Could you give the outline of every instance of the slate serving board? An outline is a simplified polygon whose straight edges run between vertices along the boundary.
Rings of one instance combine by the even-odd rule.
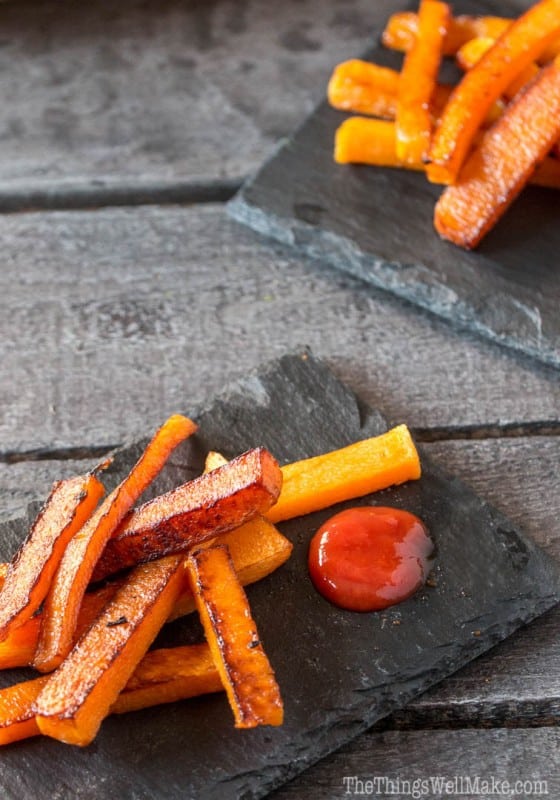
[[[456,324],[556,367],[560,367],[560,273],[558,257],[560,250],[560,191],[528,187],[475,253],[469,253],[441,240],[433,229],[433,208],[442,188],[429,184],[424,175],[404,170],[334,164],[332,156],[335,130],[347,115],[330,108],[325,100],[290,139],[282,143],[266,164],[247,182],[228,207],[232,217],[260,232],[293,246],[304,253],[399,296]],[[452,4],[455,13],[487,13],[515,17],[520,10],[505,3],[456,2]],[[402,57],[378,45],[364,56],[369,60],[399,69]]]
[[[225,697],[216,695],[107,719],[93,745],[83,750],[40,738],[4,747],[0,761],[1,796],[32,800],[47,797],[110,800],[116,797],[220,800],[261,797],[467,662],[558,601],[560,584],[555,564],[506,519],[456,479],[444,474],[422,453],[423,478],[359,501],[411,509],[426,521],[437,548],[432,584],[407,601],[383,613],[359,614],[338,610],[315,592],[307,576],[306,559],[309,537],[332,512],[332,508],[279,526],[295,545],[292,558],[279,571],[247,589],[255,618],[284,695],[287,718],[283,728],[236,732]],[[387,424],[377,411],[367,408],[321,363],[305,352],[282,357],[236,384],[197,415],[202,433],[176,451],[153,492],[161,491],[199,472],[207,447],[217,448],[230,456],[256,444],[268,446],[282,462],[318,454],[386,430]],[[162,646],[195,641],[201,636],[198,621],[193,617],[168,625],[156,644]],[[28,520],[19,519],[0,526],[0,558],[8,558],[25,533]],[[119,451],[107,479],[110,486],[123,477],[146,443],[140,442]],[[1,674],[4,685],[24,676],[25,670]]]

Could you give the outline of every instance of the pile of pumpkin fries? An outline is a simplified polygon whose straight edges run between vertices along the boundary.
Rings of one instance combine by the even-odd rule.
[[[381,39],[386,47],[405,53],[401,73],[356,59],[337,66],[328,86],[328,101],[337,109],[368,115],[348,118],[336,131],[335,160],[340,163],[359,163],[424,171],[430,182],[447,185],[435,207],[434,224],[440,236],[467,249],[476,247],[528,182],[552,188],[560,188],[560,160],[557,153],[560,136],[560,0],[541,0],[516,20],[494,17],[453,16],[449,5],[438,0],[421,0],[418,12],[395,13],[390,19]],[[453,57],[465,74],[455,87],[438,84],[439,67],[444,57]]]
[[[382,435],[324,455],[280,467],[266,448],[252,449],[228,462],[221,454],[208,453],[204,474],[136,508],[137,500],[181,442],[196,432],[195,422],[175,414],[156,433],[127,477],[106,498],[100,478],[107,462],[92,473],[58,481],[13,560],[0,566],[0,668],[31,666],[43,674],[34,679],[0,690],[0,745],[40,734],[83,747],[91,742],[108,713],[121,713],[225,689],[238,728],[282,724],[283,704],[275,676],[262,645],[242,586],[267,576],[289,558],[293,546],[273,524],[421,476],[420,460],[407,428],[402,424]],[[207,642],[197,645],[148,650],[164,623],[197,609]]]

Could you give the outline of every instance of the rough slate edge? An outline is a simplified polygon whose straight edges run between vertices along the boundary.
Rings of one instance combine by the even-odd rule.
[[[256,769],[216,777],[213,786],[208,785],[200,796],[206,798],[261,797],[364,731],[376,721],[472,659],[557,602],[560,590],[557,571],[552,560],[530,540],[522,538],[504,517],[485,503],[477,503],[478,520],[494,534],[500,533],[500,542],[510,555],[511,561],[523,564],[523,572],[519,576],[520,593],[517,598],[507,600],[507,619],[493,611],[494,624],[482,614],[462,621],[468,632],[454,634],[453,647],[447,639],[445,655],[432,652],[432,666],[428,667],[424,660],[424,673],[419,677],[413,663],[398,678],[399,694],[376,694],[376,685],[355,688],[355,705],[344,705],[344,714],[335,706],[333,720],[326,715],[322,726],[299,732],[299,737],[284,744],[283,757],[274,752]],[[355,436],[356,427],[363,436],[375,434],[386,428],[386,423],[379,413],[362,406],[353,393],[336,379],[325,365],[305,354],[284,357],[255,372],[235,384],[219,397],[206,412],[203,408],[197,416],[207,439],[188,445],[188,459],[200,462],[208,443],[218,441],[220,448],[233,454],[251,433],[254,416],[258,416],[261,424],[277,414],[276,408],[267,406],[267,385],[274,387],[275,376],[299,386],[296,395],[297,413],[305,413],[310,435],[297,439],[295,451],[292,440],[287,443],[281,427],[272,428],[272,439],[267,445],[277,450],[280,458],[309,456],[310,438],[315,427],[324,438],[325,428],[319,415],[314,419],[313,409],[322,403],[315,397],[306,395],[306,387],[321,386],[321,398],[326,397],[348,409],[348,418],[340,421],[340,429],[330,425],[324,443],[327,448],[331,437],[335,445]],[[473,501],[474,495],[461,482],[446,475],[423,454],[424,469],[431,485],[426,496],[436,507],[430,511],[437,515],[438,498],[449,505],[445,492],[453,491],[457,500],[466,492]],[[119,480],[142,448],[141,442],[117,451],[111,476],[112,482]],[[384,494],[402,503],[415,497],[419,503],[423,495],[420,482],[412,482]],[[186,451],[178,452],[158,491],[175,482],[177,476],[184,477],[185,455]],[[21,535],[21,523],[11,521],[0,527],[0,547],[7,548],[9,537],[15,542]],[[123,731],[114,720],[109,720],[103,737],[105,750]],[[262,600],[269,597],[270,583],[268,590],[264,581],[250,588],[256,590],[257,607],[262,609]],[[537,599],[533,592],[535,573],[542,577],[548,590]],[[57,743],[44,741],[34,743],[46,748],[51,757],[62,754]],[[153,784],[153,777],[151,783],[139,784],[137,797],[142,799]],[[481,627],[484,635],[478,639],[470,637],[470,627]],[[25,759],[26,742],[5,753],[7,762],[19,746]],[[205,707],[203,713],[211,726],[217,715]],[[402,622],[410,621],[417,613],[409,607]],[[222,406],[224,417],[217,420],[211,410]],[[169,714],[177,718],[182,717],[183,711],[178,706]],[[149,710],[137,722],[141,727],[153,712]],[[250,407],[251,415],[244,417],[238,410]],[[434,484],[444,481],[441,493],[435,492]],[[363,700],[368,698],[367,689],[372,693],[365,713]],[[113,775],[114,781],[122,783],[126,775]],[[97,792],[109,775],[102,773]],[[215,700],[208,699],[207,703],[215,710]],[[315,593],[307,586],[306,593],[316,598]],[[390,611],[400,620],[398,608]],[[89,764],[85,750],[83,766]],[[184,792],[189,789],[185,775]],[[94,797],[86,790],[83,797]],[[173,775],[170,790],[176,785]],[[111,797],[103,791],[100,797]],[[274,620],[267,620],[269,625],[275,625]],[[465,635],[468,640],[468,653],[465,643]],[[271,636],[264,631],[266,641]],[[0,555],[5,558],[8,554],[4,551]],[[221,722],[224,715],[220,706]],[[79,752],[75,758],[83,759]],[[403,625],[402,635],[407,636]],[[61,768],[64,758],[58,762]],[[193,709],[191,721],[196,713]],[[64,756],[72,757],[65,751]]]
[[[392,261],[390,255],[380,256],[357,245],[353,238],[322,227],[321,217],[321,192],[313,192],[313,182],[303,190],[301,211],[297,213],[298,199],[294,193],[294,205],[289,205],[287,185],[302,187],[305,173],[305,145],[309,146],[309,153],[321,151],[327,158],[316,172],[321,174],[341,167],[332,163],[332,144],[335,129],[345,117],[323,101],[289,139],[281,141],[271,156],[228,205],[228,211],[234,219],[262,234],[294,247],[309,256],[355,276],[380,289],[388,291],[445,319],[460,329],[469,330],[510,349],[515,350],[556,368],[560,368],[560,329],[543,330],[542,310],[553,320],[554,309],[545,287],[542,292],[517,285],[512,293],[513,284],[507,279],[507,269],[493,261],[490,254],[501,249],[511,231],[523,230],[525,206],[519,210],[519,201],[509,212],[510,228],[503,224],[491,233],[492,244],[485,255],[480,252],[468,253],[440,240],[432,229],[431,215],[425,226],[429,262],[432,249],[445,248],[451,282],[447,274],[439,275],[429,266],[414,260]],[[423,176],[400,170],[401,196],[419,191],[436,199],[441,187],[430,186]],[[520,10],[503,2],[495,4],[466,1],[456,9],[456,13],[491,13],[514,17]],[[395,66],[395,54],[377,45],[364,56],[378,63]],[[377,180],[390,186],[396,171],[376,169]],[[491,277],[489,285],[480,287],[480,273],[484,269]],[[544,191],[551,197],[550,190],[529,189],[533,198]],[[539,243],[536,235],[532,253],[538,254]],[[530,208],[533,200],[520,199]],[[532,218],[538,218],[538,201]],[[371,173],[374,168],[356,167]],[[319,141],[318,149],[310,145]],[[556,209],[553,200],[547,204]],[[455,271],[454,262],[461,263]]]

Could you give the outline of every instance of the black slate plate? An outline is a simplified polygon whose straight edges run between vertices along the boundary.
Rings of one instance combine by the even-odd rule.
[[[353,737],[379,719],[463,665],[557,602],[560,584],[554,563],[515,527],[459,481],[444,474],[422,454],[424,473],[420,480],[374,495],[359,502],[404,507],[421,516],[427,523],[437,546],[435,585],[387,612],[361,615],[336,609],[315,592],[307,576],[306,557],[309,538],[332,509],[281,525],[295,545],[292,559],[273,575],[247,589],[254,613],[285,698],[286,722],[282,728],[251,731],[234,731],[231,713],[223,696],[201,698],[106,720],[96,741],[84,751],[45,739],[30,740],[3,749],[0,764],[1,796],[33,800],[48,797],[96,800],[164,798],[218,800],[259,797]],[[281,358],[235,385],[198,416],[202,434],[176,452],[154,491],[162,490],[195,474],[209,445],[231,456],[257,443],[268,446],[283,463],[329,450],[385,430],[386,424],[379,413],[367,408],[320,363],[305,353]],[[190,643],[201,635],[196,618],[168,625],[158,644]],[[27,520],[19,519],[0,527],[0,558],[7,558],[25,533]],[[118,452],[110,477],[112,484],[128,470],[145,443],[141,442]],[[23,671],[2,674],[4,684],[12,683]]]
[[[229,211],[238,220],[264,234],[294,246],[307,254],[408,300],[452,322],[554,366],[560,368],[560,271],[557,257],[560,250],[560,192],[529,187],[475,253],[468,253],[439,239],[432,225],[433,209],[441,188],[429,184],[423,175],[400,170],[334,164],[332,157],[335,130],[346,116],[322,103],[301,127],[246,184],[230,204]],[[485,13],[515,16],[520,12],[503,2],[497,4],[453,3],[455,13]],[[379,46],[365,55],[371,61],[399,68],[399,57]]]

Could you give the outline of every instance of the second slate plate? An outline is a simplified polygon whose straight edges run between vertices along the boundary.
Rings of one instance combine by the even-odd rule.
[[[403,170],[335,164],[332,156],[335,130],[347,115],[332,109],[324,101],[301,127],[246,184],[230,204],[231,215],[259,232],[296,247],[302,252],[408,300],[458,325],[554,366],[560,368],[560,270],[557,263],[560,250],[560,191],[528,187],[475,253],[469,253],[441,240],[433,229],[433,208],[442,188],[430,185],[423,175]],[[454,13],[483,13],[515,17],[520,11],[504,3],[483,4],[471,2],[453,3]],[[365,55],[368,60],[399,68],[399,58],[380,46]]]
[[[511,523],[459,481],[444,474],[422,453],[422,479],[360,499],[359,504],[392,505],[408,509],[426,521],[437,548],[432,585],[400,605],[381,613],[361,614],[342,611],[317,595],[309,579],[306,564],[309,539],[327,517],[349,503],[285,523],[279,527],[295,543],[292,558],[276,572],[247,590],[265,648],[275,669],[285,702],[285,725],[240,732],[233,727],[232,714],[223,695],[209,696],[107,719],[93,744],[82,750],[41,737],[3,748],[0,763],[0,796],[28,800],[57,799],[110,800],[114,798],[224,800],[261,797],[451,673],[557,602],[560,589],[555,564]],[[387,429],[381,414],[366,407],[320,363],[305,353],[284,357],[242,380],[197,415],[201,434],[177,449],[153,491],[162,491],[195,475],[200,469],[209,446],[232,456],[254,445],[266,445],[282,463],[331,450]],[[197,640],[202,633],[193,615],[167,626],[156,644],[165,647]],[[7,559],[24,536],[29,520],[19,519],[0,526],[0,558]],[[140,454],[145,440],[118,452],[109,476],[109,486],[123,477]],[[4,686],[24,676],[13,672],[1,673]]]

